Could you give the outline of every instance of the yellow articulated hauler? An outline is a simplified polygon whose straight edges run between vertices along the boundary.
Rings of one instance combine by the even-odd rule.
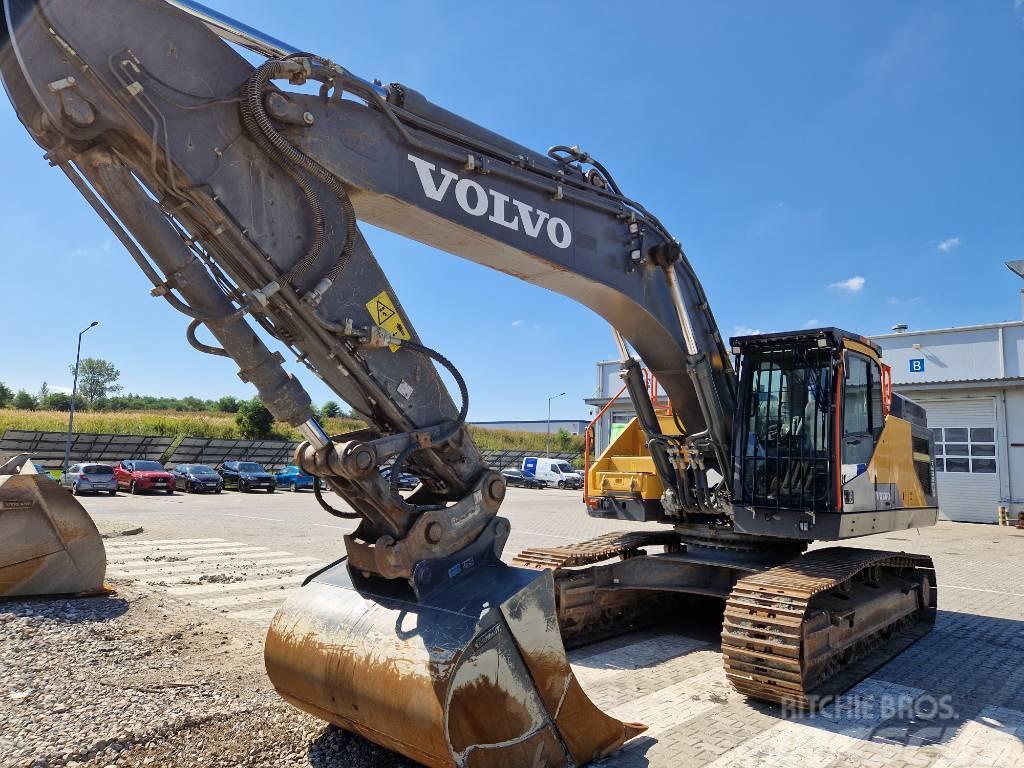
[[[586,496],[593,515],[600,515],[607,510],[609,517],[640,520],[647,519],[646,509],[656,513],[664,488],[656,470],[653,459],[647,447],[647,438],[637,419],[633,418],[612,439],[605,451],[589,465],[586,475]],[[658,422],[664,434],[681,435],[671,416],[658,415]]]

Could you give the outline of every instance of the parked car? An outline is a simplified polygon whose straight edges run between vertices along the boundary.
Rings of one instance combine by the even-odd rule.
[[[257,489],[263,489],[269,493],[275,492],[276,484],[275,478],[258,463],[249,461],[230,461],[224,463],[220,470],[224,483],[224,488],[233,488],[243,492],[247,492]]]
[[[560,488],[579,489],[583,484],[583,477],[574,470],[568,462],[563,459],[555,459],[544,457],[525,457],[521,469],[525,472],[531,473],[548,484]]]
[[[501,474],[505,478],[507,485],[528,488],[546,488],[548,484],[531,473],[526,472],[522,470],[509,468],[502,471]]]
[[[298,466],[292,465],[287,465],[275,475],[275,479],[277,487],[282,488],[286,488],[293,492],[301,490],[312,490],[314,486],[314,481],[319,479],[302,471]],[[321,480],[321,488],[323,488],[323,481]]]
[[[175,489],[191,493],[209,492],[220,493],[224,486],[223,478],[211,467],[201,464],[183,464],[177,466],[173,471]]]
[[[105,492],[112,496],[116,495],[118,485],[114,468],[109,465],[94,463],[77,463],[68,468],[62,475],[60,482],[62,486],[70,489],[75,496],[85,493],[98,493]]]
[[[114,468],[118,488],[126,489],[133,494],[151,491],[163,492],[169,495],[174,494],[174,477],[158,461],[129,459],[119,462]]]
[[[400,490],[414,490],[420,483],[420,479],[414,475],[404,472],[400,472],[398,486]],[[391,467],[381,470],[381,475],[385,480],[390,480],[391,474]]]

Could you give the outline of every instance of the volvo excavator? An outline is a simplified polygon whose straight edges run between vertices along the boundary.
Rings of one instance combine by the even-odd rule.
[[[664,223],[622,190],[604,164],[574,145],[537,152],[454,114],[407,85],[364,79],[321,54],[290,45],[189,0],[3,0],[0,70],[8,98],[50,165],[68,178],[152,282],[152,294],[188,317],[187,341],[200,352],[230,359],[276,417],[304,435],[295,463],[325,480],[344,507],[316,492],[317,501],[332,515],[359,521],[338,561],[310,575],[273,618],[264,647],[267,672],[277,691],[295,706],[429,766],[579,766],[613,753],[644,727],[606,716],[588,698],[568,665],[564,643],[586,642],[637,622],[675,595],[708,595],[724,599],[723,656],[732,685],[750,697],[807,706],[817,693],[847,686],[927,631],[935,614],[935,573],[927,556],[844,547],[805,550],[810,543],[931,525],[937,515],[931,444],[923,410],[890,391],[874,344],[835,328],[735,338],[727,350],[692,264]],[[468,390],[455,364],[423,342],[360,232],[359,219],[572,298],[609,321],[619,345],[624,377],[657,481],[657,495],[604,513],[664,522],[662,530],[615,535],[565,548],[520,553],[518,567],[501,559],[511,524],[499,514],[506,487],[467,433]],[[267,343],[283,348],[361,414],[367,428],[329,436],[314,417],[309,395]],[[654,413],[640,365],[656,376],[673,408],[670,420]],[[411,495],[398,493],[402,469],[422,479]],[[452,398],[438,370],[449,371],[460,392]],[[0,541],[0,573],[14,562]]]

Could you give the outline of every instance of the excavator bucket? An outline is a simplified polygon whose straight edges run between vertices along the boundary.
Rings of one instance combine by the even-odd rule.
[[[51,480],[37,474],[26,454],[0,457],[0,597],[22,597],[43,595],[103,593],[106,558],[102,539],[92,519],[74,497]]]
[[[314,576],[275,614],[266,642],[265,659],[270,680],[286,700],[303,710],[431,767],[465,766],[469,768],[579,766],[612,753],[646,726],[621,722],[601,712],[586,696],[568,663],[557,625],[552,574],[496,564],[478,568],[472,577],[417,602],[405,583],[372,581],[350,574],[344,561]]]

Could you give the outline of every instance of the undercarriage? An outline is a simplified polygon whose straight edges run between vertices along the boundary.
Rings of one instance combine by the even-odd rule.
[[[726,674],[736,691],[755,698],[799,708],[815,707],[815,698],[840,693],[888,661],[930,630],[935,618],[937,589],[930,557],[849,547],[831,547],[805,552],[803,543],[746,536],[723,531],[701,535],[677,531],[614,533],[564,547],[525,549],[513,562],[524,567],[553,570],[559,624],[566,648],[578,647],[680,615],[679,594],[721,599],[723,607],[721,643]],[[646,551],[661,546],[661,552]]]

